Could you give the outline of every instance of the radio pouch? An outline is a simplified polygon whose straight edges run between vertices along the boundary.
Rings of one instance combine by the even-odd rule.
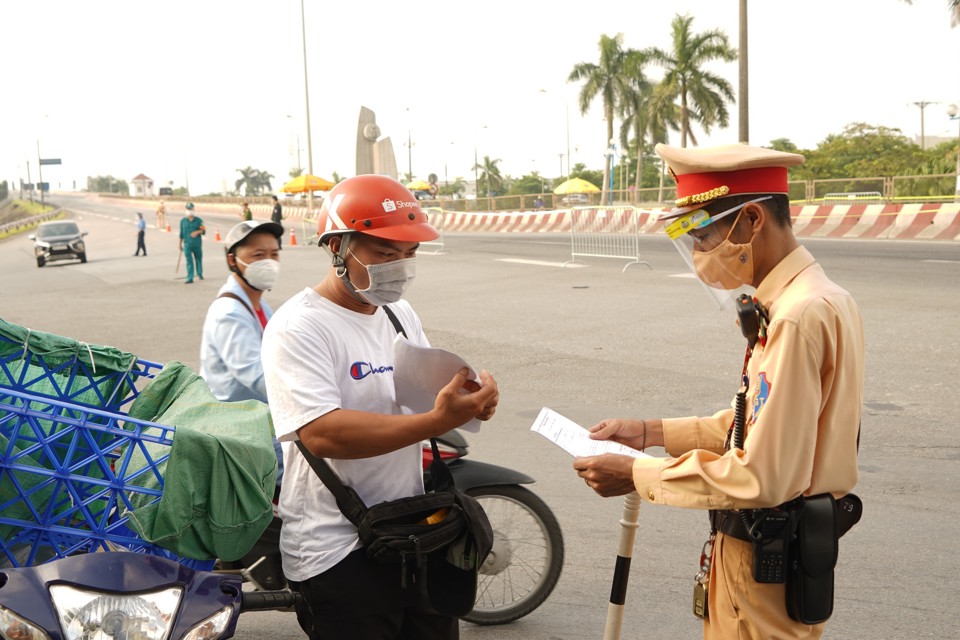
[[[792,619],[805,624],[817,624],[825,621],[832,615],[834,595],[834,570],[838,555],[838,512],[836,502],[831,494],[822,494],[805,499],[798,525],[795,544],[791,546],[791,563],[786,585],[786,605],[788,614]]]

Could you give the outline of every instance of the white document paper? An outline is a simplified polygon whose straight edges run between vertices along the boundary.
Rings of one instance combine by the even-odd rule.
[[[533,424],[531,430],[538,433],[557,445],[575,457],[587,457],[609,453],[627,455],[635,458],[640,457],[652,457],[643,452],[609,440],[591,440],[587,429],[548,408],[544,407]]]
[[[434,406],[437,393],[449,383],[455,374],[463,367],[469,368],[468,379],[480,382],[477,373],[467,362],[457,355],[442,349],[415,345],[398,332],[394,344],[394,380],[397,402],[406,414],[429,412]],[[479,432],[481,420],[474,419],[458,428],[473,432]]]

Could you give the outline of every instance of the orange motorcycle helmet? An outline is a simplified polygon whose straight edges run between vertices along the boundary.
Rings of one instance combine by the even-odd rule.
[[[428,222],[428,218],[415,197],[403,184],[389,177],[380,175],[360,175],[345,180],[339,183],[329,192],[320,209],[318,223],[318,245],[323,246],[333,236],[347,233],[358,232],[389,240],[404,242],[424,242],[437,239],[440,233]]]

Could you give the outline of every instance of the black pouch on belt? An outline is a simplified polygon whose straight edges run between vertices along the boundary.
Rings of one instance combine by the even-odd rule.
[[[834,595],[834,570],[838,555],[838,512],[835,499],[829,494],[822,494],[805,499],[798,525],[795,544],[791,546],[792,559],[786,586],[786,598],[787,612],[792,619],[805,624],[817,624],[825,621],[832,615]]]

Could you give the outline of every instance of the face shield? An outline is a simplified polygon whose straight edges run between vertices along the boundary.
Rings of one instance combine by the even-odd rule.
[[[739,204],[719,213],[712,215],[704,209],[698,209],[687,212],[667,222],[664,229],[688,267],[710,296],[721,309],[731,307],[738,296],[744,293],[752,295],[753,287],[745,285],[732,289],[724,289],[719,282],[704,282],[698,274],[693,257],[696,252],[708,252],[720,247],[732,231],[733,226],[727,229],[721,229],[716,226],[716,222],[737,213],[748,204],[769,200],[773,196],[763,196]]]

